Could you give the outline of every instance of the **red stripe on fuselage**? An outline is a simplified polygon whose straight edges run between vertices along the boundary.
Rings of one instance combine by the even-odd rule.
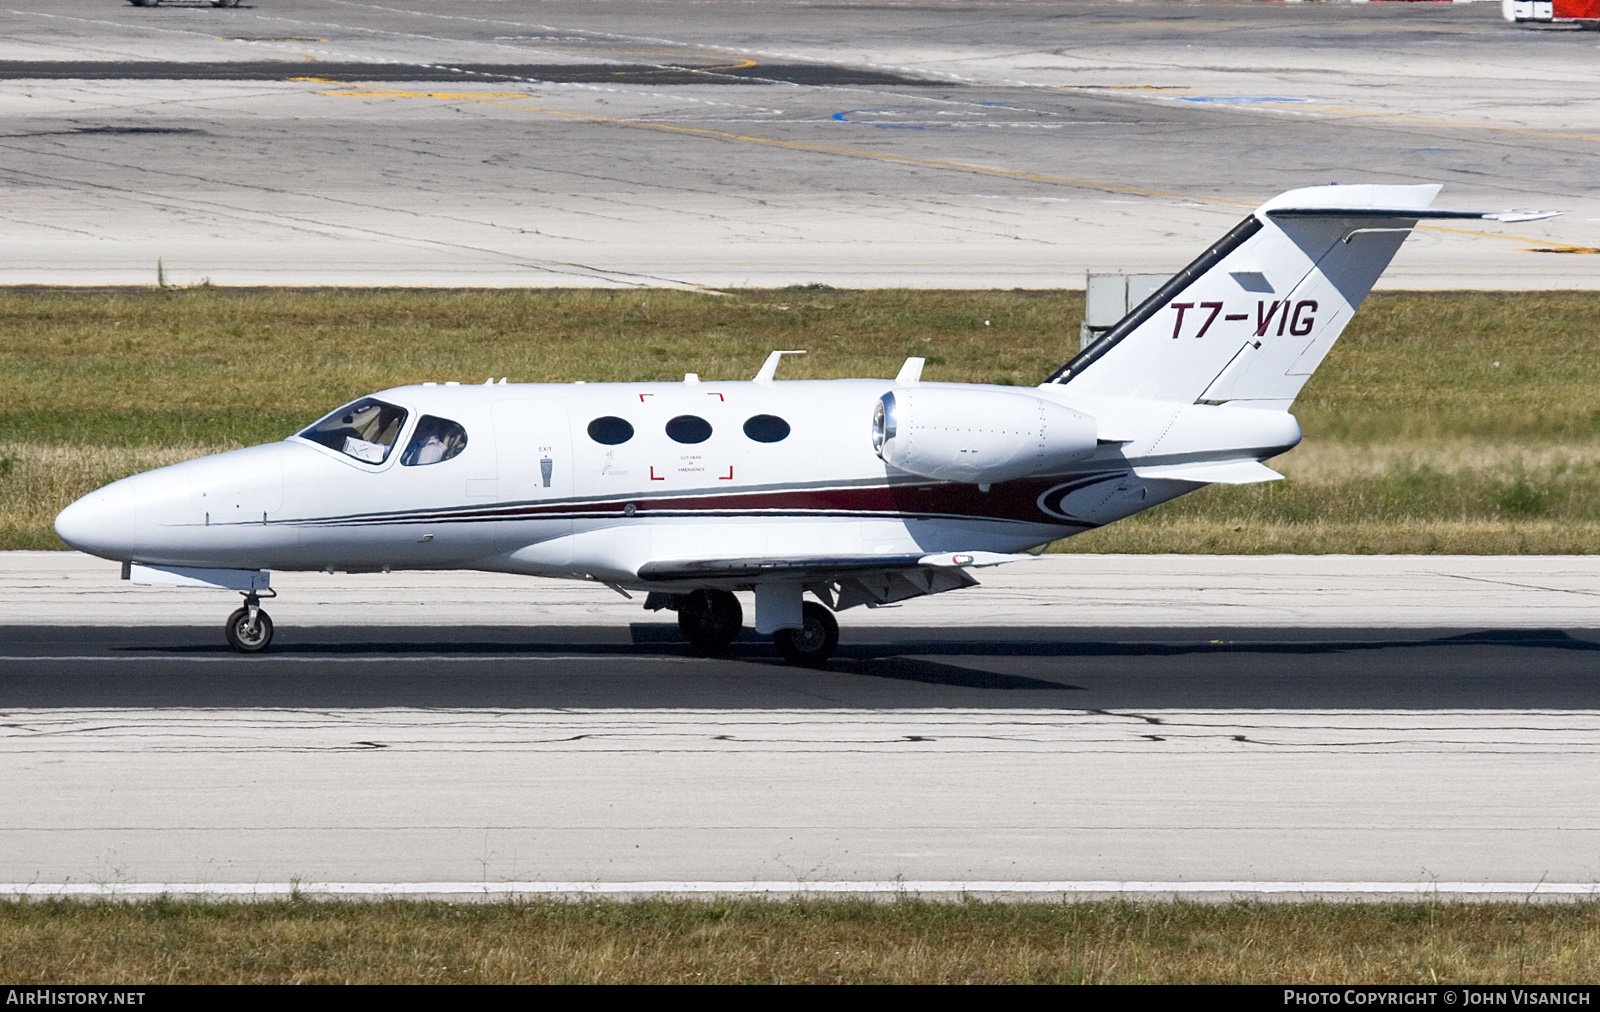
[[[937,516],[1063,524],[1063,518],[1043,512],[1036,503],[1041,493],[1072,479],[1060,476],[1051,478],[1027,479],[994,485],[989,492],[981,492],[976,485],[947,483],[906,484],[753,491],[610,499],[603,501],[568,501],[545,504],[526,503],[474,508],[328,518],[326,522],[408,523],[474,521],[509,521],[576,514],[615,514],[620,517],[631,503],[636,514],[710,514],[782,512],[855,513],[884,516]]]

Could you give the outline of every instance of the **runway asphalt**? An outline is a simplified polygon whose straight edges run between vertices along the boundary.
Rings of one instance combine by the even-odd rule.
[[[1600,630],[1090,629],[949,628],[940,633],[884,626],[854,638],[820,671],[783,665],[766,638],[749,633],[721,656],[701,656],[684,645],[674,626],[651,623],[602,636],[597,629],[458,627],[412,631],[341,626],[287,633],[265,656],[239,657],[208,627],[102,628],[6,627],[0,665],[0,707],[440,707],[449,708],[684,707],[734,710],[780,708],[1056,707],[1076,711],[1163,708],[1242,709],[1455,709],[1459,710],[1586,709],[1599,703]]]
[[[1536,615],[1580,616],[1596,566],[1589,559],[1066,557],[995,571],[985,587],[849,619],[838,656],[820,671],[785,666],[762,639],[747,635],[722,656],[698,656],[635,605],[564,584],[502,626],[465,623],[516,591],[502,576],[394,574],[410,623],[360,624],[380,596],[371,577],[313,576],[278,581],[320,622],[280,622],[279,641],[262,657],[231,655],[210,620],[156,621],[179,592],[119,585],[113,568],[66,552],[0,555],[0,769],[9,803],[0,810],[0,892],[284,892],[293,881],[327,894],[859,890],[1038,896],[1125,893],[1297,896],[1585,894],[1600,884],[1600,825],[1596,821],[1600,623],[1538,626]],[[1219,623],[1255,595],[1281,600],[1277,619],[1322,598],[1333,616],[1461,586],[1457,609],[1417,602],[1411,617],[1455,615],[1437,627]],[[1117,626],[1095,623],[1073,606],[1085,586],[1107,600],[1095,614],[1143,617]],[[190,615],[209,617],[228,595],[191,592]],[[1164,609],[1186,599],[1188,622],[1161,624]],[[1497,567],[1498,587],[1469,577]],[[89,615],[62,607],[78,594]]]
[[[1505,25],[1495,4],[1006,3],[550,2],[284,0],[225,10],[40,0],[0,15],[0,283],[154,284],[157,260],[172,283],[713,287],[825,283],[838,286],[1081,287],[1085,270],[1174,271],[1226,231],[1251,206],[1287,188],[1336,181],[1445,182],[1441,207],[1544,208],[1566,212],[1550,222],[1418,230],[1380,285],[1399,288],[1594,288],[1599,208],[1591,173],[1600,119],[1592,34]]]

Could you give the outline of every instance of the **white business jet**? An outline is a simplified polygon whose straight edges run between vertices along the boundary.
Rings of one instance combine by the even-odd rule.
[[[1131,313],[1035,389],[920,381],[922,359],[910,358],[895,378],[778,382],[779,350],[752,380],[655,383],[415,385],[381,391],[346,405],[285,440],[177,464],[118,481],[78,500],[57,516],[56,531],[73,548],[119,562],[133,583],[235,589],[246,598],[225,624],[228,643],[246,653],[268,647],[274,627],[260,604],[274,570],[374,571],[471,569],[601,582],[621,592],[645,592],[644,608],[675,610],[683,634],[696,648],[717,649],[732,642],[745,621],[736,591],[754,591],[755,626],[791,662],[818,663],[834,652],[839,632],[833,612],[974,586],[971,569],[1030,558],[1029,549],[1119,520],[1213,483],[1248,484],[1282,477],[1261,462],[1295,447],[1302,435],[1289,407],[1419,218],[1527,220],[1546,213],[1430,211],[1439,185],[1335,185],[1289,191],[1259,207]]]

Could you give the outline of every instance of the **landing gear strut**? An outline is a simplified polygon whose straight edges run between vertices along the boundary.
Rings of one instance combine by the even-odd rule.
[[[741,605],[733,593],[725,590],[698,590],[684,596],[678,606],[678,620],[681,633],[693,647],[703,650],[717,650],[727,647],[738,634],[743,624],[743,613]]]
[[[832,655],[838,644],[839,628],[836,620],[828,609],[818,603],[807,601],[802,606],[803,625],[799,628],[783,629],[773,633],[774,644],[781,655],[791,664],[804,665],[820,665]]]
[[[260,608],[260,596],[250,593],[245,596],[244,606],[234,611],[227,620],[225,627],[225,635],[230,646],[237,651],[247,653],[260,652],[267,647],[273,637],[273,623],[265,611]]]

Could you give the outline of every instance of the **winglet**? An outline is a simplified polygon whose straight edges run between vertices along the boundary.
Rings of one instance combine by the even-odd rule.
[[[902,385],[911,385],[919,382],[926,359],[922,357],[908,357],[895,378],[896,383]]]
[[[782,356],[790,354],[806,354],[805,350],[774,350],[768,357],[752,381],[758,383],[771,383],[775,377],[775,373]]]

